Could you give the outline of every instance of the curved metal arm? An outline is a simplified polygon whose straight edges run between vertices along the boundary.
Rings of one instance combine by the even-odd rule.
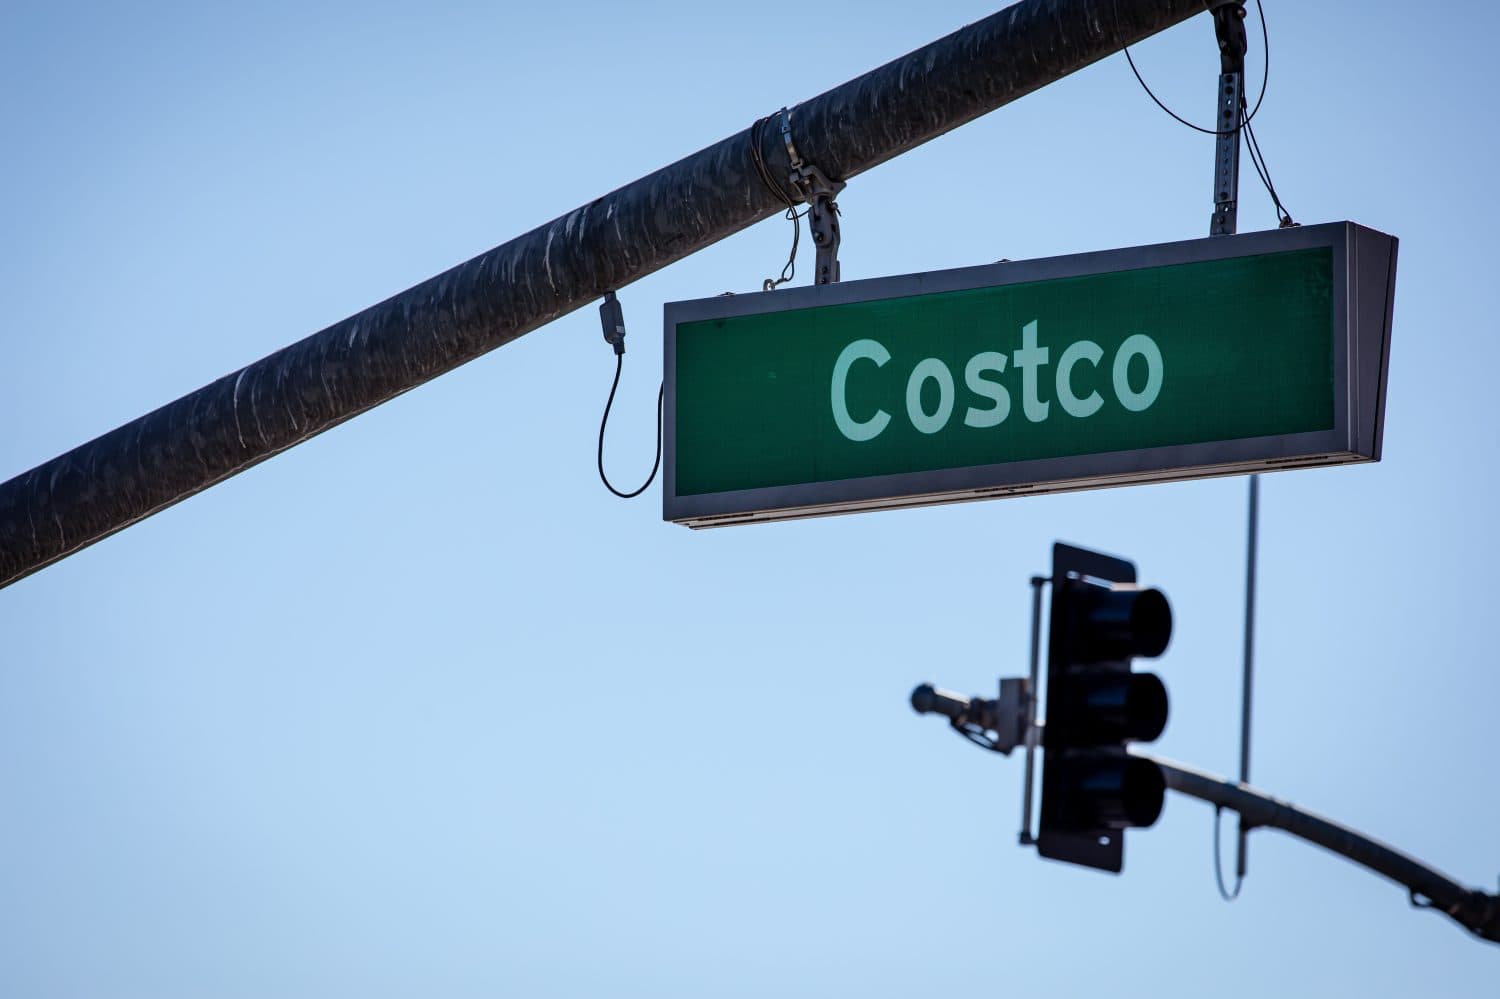
[[[1414,904],[1439,910],[1484,940],[1500,943],[1500,896],[1467,888],[1421,862],[1389,846],[1338,823],[1271,796],[1255,788],[1154,756],[1139,754],[1160,766],[1169,789],[1239,812],[1245,829],[1256,826],[1280,829],[1340,855],[1406,887]]]

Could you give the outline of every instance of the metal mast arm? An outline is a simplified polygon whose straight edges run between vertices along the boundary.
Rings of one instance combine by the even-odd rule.
[[[1439,910],[1483,939],[1500,943],[1500,896],[1465,887],[1432,868],[1389,846],[1338,823],[1271,796],[1252,787],[1154,756],[1140,755],[1160,765],[1169,789],[1235,811],[1240,815],[1243,829],[1258,826],[1279,829],[1340,855],[1406,887],[1414,904]]]
[[[716,143],[26,472],[0,485],[0,587],[11,582],[601,297],[785,209],[792,167],[782,138],[770,129],[746,128]],[[790,109],[800,157],[841,182],[1204,10],[1203,0],[1025,0]],[[653,142],[661,123],[650,123]]]

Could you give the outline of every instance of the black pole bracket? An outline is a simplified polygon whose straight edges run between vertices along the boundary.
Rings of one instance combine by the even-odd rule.
[[[816,248],[815,284],[830,284],[840,281],[838,254],[841,238],[836,197],[845,187],[845,182],[832,180],[815,165],[804,161],[797,150],[791,131],[791,112],[784,107],[780,113],[780,132],[791,166],[789,180],[809,206],[808,213],[809,229]]]
[[[1246,10],[1242,0],[1228,0],[1211,10],[1222,63],[1217,90],[1215,177],[1215,208],[1209,235],[1228,235],[1237,232],[1237,210],[1245,61],[1248,43],[1245,25]]]

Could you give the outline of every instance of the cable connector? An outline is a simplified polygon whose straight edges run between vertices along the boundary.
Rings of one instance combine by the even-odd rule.
[[[657,431],[656,455],[650,475],[640,487],[630,492],[619,491],[610,481],[605,471],[603,457],[605,430],[619,384],[623,365],[624,343],[626,332],[623,316],[623,310],[615,292],[607,291],[600,307],[600,314],[604,340],[613,347],[616,358],[616,367],[608,398],[601,420],[598,439],[597,464],[599,477],[609,491],[620,498],[629,499],[636,497],[646,490],[654,480],[660,467],[662,454],[662,416],[664,401],[664,382],[658,392],[656,427]]]
[[[616,357],[625,353],[625,342],[626,330],[623,317],[623,310],[614,291],[610,290],[606,293],[599,310],[604,340],[612,346]]]

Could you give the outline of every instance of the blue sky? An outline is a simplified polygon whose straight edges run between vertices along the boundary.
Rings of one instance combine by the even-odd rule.
[[[1057,866],[1017,846],[1021,764],[973,750],[906,706],[919,680],[977,693],[1025,670],[1029,574],[1045,570],[1054,538],[1123,553],[1172,598],[1177,625],[1159,672],[1173,699],[1160,753],[1223,773],[1236,767],[1244,480],[1207,481],[706,532],[661,523],[658,490],[624,504],[596,481],[593,437],[614,366],[587,308],[0,592],[0,994],[18,996],[914,995],[955,989],[1042,995],[1453,994],[1490,983],[1496,952],[1353,865],[1275,832],[1255,833],[1244,897],[1226,906],[1213,890],[1210,808],[1173,797],[1156,827],[1130,833],[1122,877]],[[680,3],[627,7],[563,1],[521,10],[487,4],[8,5],[0,16],[1,219],[0,477],[6,478],[670,161],[995,10],[978,2],[824,4],[795,11]],[[1500,866],[1493,724],[1500,686],[1490,634],[1495,499],[1494,333],[1487,93],[1494,8],[1467,2],[1419,16],[1406,4],[1271,2],[1272,78],[1257,131],[1285,202],[1300,221],[1356,220],[1402,238],[1383,463],[1264,478],[1255,783],[1400,846],[1470,884],[1493,888]],[[842,196],[845,279],[1197,237],[1210,219],[1212,144],[1156,110],[1118,55],[856,179]],[[607,459],[620,481],[650,466],[663,302],[756,288],[785,261],[787,223],[773,219],[621,291],[631,341]],[[1164,100],[1206,122],[1218,63],[1209,19],[1200,17],[1138,47],[1137,62]],[[1241,229],[1276,224],[1247,167]]]

